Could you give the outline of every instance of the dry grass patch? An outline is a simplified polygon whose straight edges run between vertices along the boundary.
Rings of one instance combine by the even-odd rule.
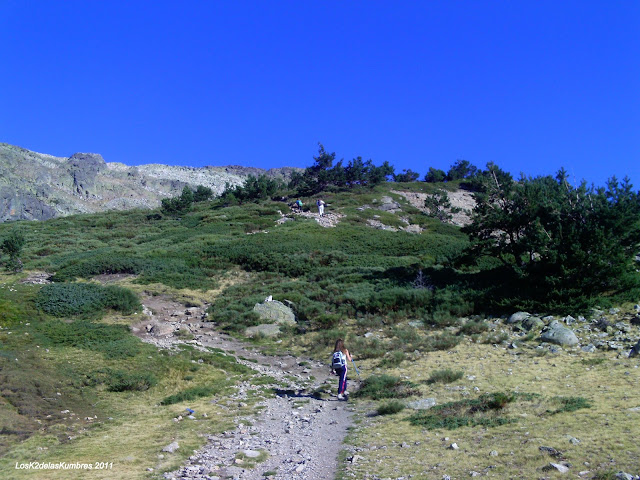
[[[170,361],[155,386],[144,391],[110,392],[107,383],[85,389],[91,400],[78,411],[67,399],[67,390],[61,388],[57,411],[66,410],[65,420],[36,432],[23,442],[10,445],[0,462],[0,478],[22,479],[27,478],[68,479],[71,472],[63,470],[46,470],[46,476],[38,470],[15,470],[15,463],[27,463],[32,461],[57,463],[61,462],[76,463],[113,462],[113,467],[109,469],[84,471],[78,478],[99,479],[123,478],[132,479],[149,478],[148,467],[157,472],[175,469],[195,450],[206,442],[205,434],[221,432],[234,427],[232,421],[237,411],[220,406],[220,400],[228,396],[228,386],[234,377],[212,365],[194,365],[193,371],[173,367]],[[59,369],[67,368],[70,381],[93,381],[109,375],[109,369],[122,368],[118,362],[95,352],[64,348],[44,352],[45,360]],[[217,393],[163,406],[161,400],[196,386],[214,386]],[[181,447],[174,453],[161,452],[162,448],[176,440]],[[151,365],[159,365],[167,360],[161,356],[148,359]],[[195,419],[188,419],[187,407],[194,410]],[[94,372],[87,378],[83,372]],[[180,416],[184,417],[179,421],[173,420]]]
[[[444,425],[411,424],[410,418],[424,418],[439,410],[414,411],[406,409],[392,416],[364,417],[366,405],[359,405],[361,419],[352,436],[354,443],[364,451],[357,453],[365,459],[350,467],[358,479],[370,474],[387,477],[414,475],[418,478],[440,478],[445,474],[455,478],[467,478],[473,471],[497,478],[537,478],[550,475],[541,469],[558,460],[539,448],[545,446],[557,449],[564,461],[571,463],[574,475],[581,471],[597,472],[614,469],[635,474],[638,470],[636,438],[640,435],[640,395],[635,387],[640,370],[638,359],[617,359],[614,353],[601,354],[606,360],[584,363],[595,356],[578,351],[570,351],[538,357],[533,350],[522,348],[516,352],[504,348],[465,342],[449,352],[430,352],[415,362],[407,362],[386,372],[418,384],[419,397],[434,397],[441,409],[446,403],[452,416],[457,407],[463,415],[477,416],[483,409],[474,409],[474,401],[499,392],[513,396],[513,400],[490,413],[486,422],[464,422],[452,431]],[[448,368],[464,371],[464,376],[453,385],[427,382],[433,372]],[[363,372],[375,364],[363,361]],[[451,443],[457,443],[459,450],[449,449]]]

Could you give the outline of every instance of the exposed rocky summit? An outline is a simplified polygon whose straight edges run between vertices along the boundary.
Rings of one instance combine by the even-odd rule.
[[[276,178],[287,178],[297,169],[288,167],[266,171],[258,168],[235,166],[206,167],[198,168],[153,164],[130,167],[121,163],[108,163],[101,155],[92,153],[77,153],[67,158],[38,153],[0,142],[0,222],[12,220],[43,220],[64,215],[136,208],[154,208],[159,206],[162,198],[178,196],[186,184],[194,188],[201,185],[211,188],[216,196],[223,192],[226,183],[239,186],[250,175],[257,176],[261,174]]]

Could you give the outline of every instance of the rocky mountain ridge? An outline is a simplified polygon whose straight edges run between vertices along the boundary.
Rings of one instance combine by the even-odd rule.
[[[211,188],[216,196],[223,192],[225,184],[240,185],[250,175],[256,176],[263,174],[275,178],[287,178],[297,169],[290,167],[266,170],[251,167],[233,166],[208,166],[199,168],[153,164],[137,166],[106,162],[101,155],[92,153],[77,153],[68,158],[39,153],[4,143],[0,143],[0,222],[16,220],[41,220],[78,213],[90,213],[108,210],[121,210],[135,208],[154,208],[159,206],[162,198],[179,195],[186,184],[192,187],[201,185]]]

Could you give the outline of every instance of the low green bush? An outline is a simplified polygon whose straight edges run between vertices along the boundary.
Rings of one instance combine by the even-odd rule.
[[[101,352],[108,358],[121,358],[134,357],[139,353],[141,346],[141,341],[131,335],[127,326],[123,325],[110,325],[95,323],[85,320],[68,323],[58,320],[45,321],[34,326],[35,335],[40,345],[73,347]]]
[[[141,305],[135,294],[129,290],[118,286],[103,286],[94,284],[78,283],[55,283],[47,285],[40,289],[36,299],[36,306],[47,314],[58,317],[81,316],[98,316],[109,309],[117,310],[127,315],[139,310]]]
[[[455,429],[467,426],[473,426],[494,427],[515,421],[502,415],[503,408],[515,399],[515,395],[499,392],[497,393],[486,393],[476,399],[467,399],[435,406],[428,410],[414,413],[408,419],[411,424],[423,427],[430,430],[437,429]]]
[[[580,409],[587,408],[591,408],[591,403],[586,399],[582,397],[554,397],[552,400],[556,403],[560,404],[560,407],[554,410],[550,410],[549,413],[556,414],[566,412],[573,412]]]
[[[368,397],[376,400],[388,398],[402,398],[417,394],[416,384],[399,378],[394,376],[386,375],[373,375],[365,380],[362,386],[354,395],[354,397]]]
[[[109,377],[105,383],[108,391],[116,392],[131,391],[145,391],[157,384],[157,380],[153,374],[149,373],[131,373],[119,370],[117,370],[110,373]]]
[[[427,351],[449,350],[457,346],[461,342],[461,338],[457,336],[452,335],[448,333],[443,333],[441,334],[428,337],[421,342],[420,347],[422,350]]]
[[[467,335],[469,336],[479,334],[488,331],[489,325],[485,322],[481,320],[472,320],[474,321],[469,321],[463,324],[458,331],[458,335]]]
[[[437,370],[431,373],[430,377],[426,381],[427,384],[442,383],[451,383],[457,381],[463,377],[463,371],[455,371],[451,369],[444,369],[442,370]]]
[[[207,396],[213,396],[221,390],[219,387],[207,386],[197,386],[182,391],[176,394],[165,397],[160,403],[162,405],[170,405],[186,401],[188,401]]]
[[[399,413],[401,411],[406,407],[402,402],[395,400],[386,403],[378,407],[377,411],[378,415],[387,415]]]

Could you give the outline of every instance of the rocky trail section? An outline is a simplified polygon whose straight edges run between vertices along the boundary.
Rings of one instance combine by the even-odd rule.
[[[164,474],[165,479],[233,479],[244,480],[263,479],[266,472],[270,472],[272,479],[312,480],[334,480],[337,468],[338,455],[351,420],[351,413],[348,403],[337,400],[335,396],[325,399],[317,398],[310,393],[319,388],[335,390],[335,380],[328,376],[328,366],[308,359],[297,358],[290,355],[280,356],[265,355],[230,337],[217,331],[214,324],[206,321],[206,306],[188,308],[163,296],[143,294],[141,298],[146,318],[132,328],[134,333],[144,341],[162,348],[177,348],[181,343],[204,349],[211,347],[220,349],[237,356],[238,362],[276,380],[276,395],[258,402],[254,409],[257,413],[249,417],[236,418],[237,429],[217,435],[211,435],[203,448],[195,452],[179,470]],[[231,401],[243,403],[249,393],[257,388],[248,381],[237,387]],[[180,447],[172,444],[170,450]],[[186,335],[193,339],[185,340]]]

